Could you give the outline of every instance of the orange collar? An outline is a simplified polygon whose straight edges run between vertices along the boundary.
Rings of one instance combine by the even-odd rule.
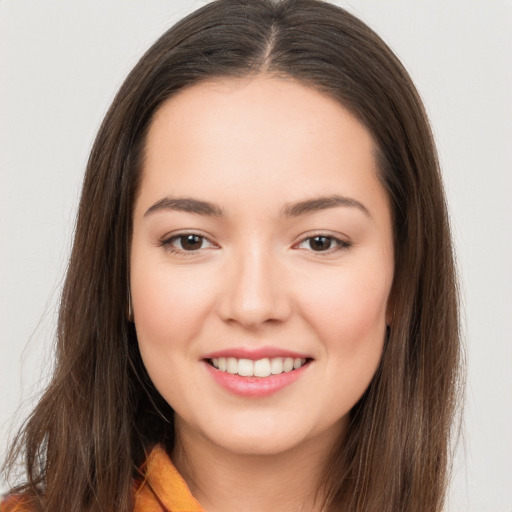
[[[192,495],[185,482],[169,458],[163,447],[157,445],[151,452],[146,462],[145,478],[138,486],[135,492],[135,503],[134,512],[205,512]]]

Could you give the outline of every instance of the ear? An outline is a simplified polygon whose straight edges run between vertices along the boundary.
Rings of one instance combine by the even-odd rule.
[[[128,305],[127,318],[129,322],[134,322],[132,305],[131,297],[131,293],[129,289],[128,294]]]
[[[391,327],[393,324],[395,316],[395,303],[393,295],[393,291],[391,291],[387,301],[385,318],[387,327]]]

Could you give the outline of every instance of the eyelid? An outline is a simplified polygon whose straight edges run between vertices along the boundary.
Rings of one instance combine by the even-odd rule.
[[[172,253],[181,254],[188,256],[196,255],[201,251],[214,248],[221,248],[218,244],[214,242],[210,236],[198,230],[184,230],[180,231],[168,233],[159,240],[159,245],[163,247]],[[352,246],[352,242],[346,239],[338,233],[327,232],[323,231],[316,231],[301,235],[300,239],[291,247],[294,249],[302,249],[308,252],[320,255],[328,255],[338,251],[345,250]],[[199,237],[208,243],[209,247],[204,247],[194,250],[184,250],[173,246],[172,242],[182,237],[191,235]],[[333,241],[335,246],[323,251],[316,251],[310,248],[301,248],[300,246],[315,237],[324,237]]]
[[[335,234],[331,232],[319,231],[302,235],[298,242],[293,245],[293,248],[302,249],[308,252],[322,256],[323,255],[328,255],[338,251],[346,250],[352,246],[352,242],[339,234],[340,233]],[[324,251],[315,251],[310,248],[301,248],[300,246],[309,240],[316,237],[324,237],[329,239],[333,241],[336,245]]]
[[[214,242],[209,235],[207,235],[199,230],[180,230],[182,231],[172,232],[165,235],[159,240],[159,245],[170,252],[189,256],[196,255],[201,251],[213,248],[219,248],[219,245]],[[172,246],[172,242],[182,237],[189,236],[191,235],[199,237],[209,243],[209,247],[201,247],[200,249],[192,250],[185,250]]]

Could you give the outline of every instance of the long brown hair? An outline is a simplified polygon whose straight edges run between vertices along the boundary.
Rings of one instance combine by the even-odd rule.
[[[406,71],[385,43],[366,25],[339,7],[316,0],[216,0],[201,8],[167,31],[144,55],[126,79],[102,123],[87,164],[72,253],[62,295],[58,325],[56,367],[52,381],[13,445],[6,467],[11,468],[18,457],[24,456],[27,481],[11,492],[23,493],[36,511],[105,510],[129,511],[132,506],[132,482],[147,452],[158,442],[171,450],[174,441],[172,408],[156,392],[141,363],[135,331],[128,317],[129,253],[134,199],[137,191],[146,133],[157,108],[180,89],[211,77],[235,77],[261,73],[291,77],[338,100],[365,125],[374,138],[381,181],[388,192],[394,221],[395,273],[392,291],[393,316],[380,365],[371,385],[352,411],[349,431],[333,452],[325,470],[325,494],[332,507],[348,512],[430,512],[442,510],[449,468],[449,443],[460,384],[460,355],[456,280],[447,212],[434,143],[422,103]]]

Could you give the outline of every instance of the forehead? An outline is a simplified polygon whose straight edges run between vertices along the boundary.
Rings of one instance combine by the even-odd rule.
[[[361,196],[380,187],[374,155],[374,143],[367,129],[344,107],[332,98],[294,80],[261,75],[242,79],[222,79],[200,83],[183,90],[165,102],[156,112],[148,133],[142,174],[142,195],[184,194],[209,195],[223,191],[228,187],[240,190],[249,189],[253,194],[282,196],[282,200],[295,200],[294,194],[302,195],[312,188],[311,193],[327,195],[332,193],[332,187],[343,187],[337,192]]]
[[[274,77],[270,75],[257,75],[244,78],[219,78],[202,82],[185,88],[169,99],[156,111],[151,124],[148,138],[151,143],[158,143],[161,136],[166,137],[165,144],[170,142],[168,136],[191,135],[199,141],[217,143],[222,135],[227,135],[233,143],[239,142],[246,146],[252,141],[276,142],[272,135],[281,130],[278,144],[297,142],[296,138],[301,136],[309,140],[319,136],[327,143],[340,141],[340,136],[348,144],[364,144],[370,152],[373,148],[373,141],[368,131],[344,106],[330,96],[305,85],[292,78]]]

